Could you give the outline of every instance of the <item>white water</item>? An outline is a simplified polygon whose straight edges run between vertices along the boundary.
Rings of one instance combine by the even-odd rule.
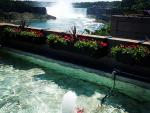
[[[39,28],[52,30],[57,31],[68,32],[72,26],[76,26],[79,34],[83,33],[85,29],[89,29],[91,31],[95,31],[95,30],[100,28],[105,24],[97,22],[96,22],[94,18],[88,18],[87,15],[87,9],[85,8],[74,8],[72,7],[72,3],[67,0],[57,0],[57,1],[53,6],[49,7],[47,7],[47,11],[49,15],[57,16],[55,17],[57,18],[56,20],[38,21],[32,21],[30,25],[30,26]]]
[[[52,15],[56,17],[57,18],[77,18],[82,17],[82,19],[85,15],[80,14],[75,12],[72,6],[72,5],[71,1],[67,0],[57,0],[55,4],[56,5],[51,6],[53,7],[48,7],[47,9],[47,13],[50,15]]]
[[[77,97],[75,93],[71,91],[70,91],[66,93],[63,98],[62,107],[62,113],[72,113],[75,107]]]
[[[76,26],[77,28],[78,33],[83,33],[84,31],[84,29],[90,29],[88,30],[93,31],[100,28],[105,24],[97,22],[96,22],[94,18],[88,18],[86,13],[87,11],[87,9],[85,8],[73,8],[74,12],[77,12],[71,15],[73,16],[68,16],[67,18],[67,15],[62,17],[63,16],[61,16],[55,20],[39,21],[41,20],[37,21],[31,21],[31,22],[30,26],[39,28],[51,30],[58,31],[66,32],[69,31],[72,26]],[[51,8],[52,7],[48,7],[47,10],[49,12]]]

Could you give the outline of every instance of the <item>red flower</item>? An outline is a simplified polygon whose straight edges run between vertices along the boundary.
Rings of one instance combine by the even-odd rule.
[[[88,39],[86,37],[82,36],[81,35],[79,39],[82,41],[87,41]]]
[[[103,47],[107,47],[108,45],[109,44],[104,42],[98,41],[96,42],[100,45],[99,46]]]
[[[31,29],[31,30],[28,31],[33,33],[38,37],[43,37],[44,36],[43,32]]]
[[[74,40],[71,36],[65,35],[64,38],[66,41],[73,42]]]
[[[121,44],[120,47],[123,48],[138,48],[140,46],[137,44]]]

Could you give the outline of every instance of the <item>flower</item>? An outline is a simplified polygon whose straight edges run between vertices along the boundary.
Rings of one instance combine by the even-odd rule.
[[[43,32],[31,29],[31,30],[28,31],[36,35],[36,37],[43,37],[44,35],[44,33]]]
[[[84,41],[88,41],[88,39],[84,36],[80,36],[79,40]]]
[[[100,41],[97,41],[98,45],[102,47],[107,47],[108,45],[108,43]]]
[[[138,48],[140,46],[137,44],[121,44],[120,47],[123,48]]]
[[[133,44],[129,43],[131,44],[124,44],[118,45],[114,47],[112,47],[111,52],[114,57],[118,57],[119,54],[119,56],[124,55],[128,55],[131,59],[132,57],[135,61],[139,61],[148,56],[150,56],[150,49],[149,48],[142,45],[137,44]]]
[[[73,42],[74,40],[71,36],[65,35],[64,38],[66,41]]]
[[[4,30],[5,32],[16,33],[20,35],[28,36],[39,37],[44,37],[44,33],[42,31],[30,29],[26,29],[22,30],[21,28],[17,27],[8,27],[4,28]]]

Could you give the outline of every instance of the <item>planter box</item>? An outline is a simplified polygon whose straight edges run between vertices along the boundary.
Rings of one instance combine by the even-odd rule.
[[[118,53],[115,58],[117,61],[122,63],[131,65],[135,65],[136,62],[135,59],[132,58],[132,56],[125,54],[120,54]]]
[[[115,59],[119,62],[130,65],[140,65],[145,67],[146,66],[150,66],[150,56],[144,57],[143,59],[139,60],[139,61],[134,59],[133,57],[132,59],[132,56],[125,54],[118,54]]]
[[[93,50],[88,48],[80,48],[80,49],[75,47],[71,45],[67,46],[54,44],[49,44],[49,47],[57,50],[62,50],[68,52],[70,52],[83,55],[91,57],[98,58],[105,56],[108,54],[108,48],[103,48],[96,51]]]
[[[14,40],[8,40],[8,41],[4,46],[11,48],[14,48],[19,50],[28,52],[36,54],[50,58],[51,58],[63,61],[69,62],[80,65],[86,66],[92,68],[101,70],[110,71],[110,72],[115,68],[119,69],[122,71],[128,72],[133,74],[137,74],[137,76],[136,77],[131,75],[130,76],[122,75],[117,75],[131,78],[130,77],[141,81],[145,81],[149,82],[150,80],[150,76],[149,78],[150,73],[150,69],[149,67],[145,67],[141,65],[128,65],[130,64],[116,62],[115,60],[108,56],[103,57],[99,58],[91,57],[87,55],[85,55],[72,51],[68,51],[60,49],[59,49],[55,46],[54,48],[49,46],[48,44],[38,45],[39,44],[34,44],[22,41]]]
[[[25,42],[36,44],[45,44],[46,42],[46,37],[39,37],[25,36],[21,36],[15,33],[11,33],[7,34],[9,33],[4,33],[3,38],[2,39],[4,43],[6,43],[10,40],[13,40]]]

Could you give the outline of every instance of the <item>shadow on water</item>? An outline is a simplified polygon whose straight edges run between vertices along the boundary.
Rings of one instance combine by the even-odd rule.
[[[15,58],[15,57],[8,54],[2,53],[0,55],[0,64],[12,65],[14,68],[22,70],[28,70],[29,69],[38,67],[36,64],[30,63],[20,58]]]
[[[62,88],[65,89],[74,91],[78,96],[83,95],[90,97],[91,96],[96,92],[100,93],[105,95],[109,90],[110,89],[104,86],[99,86],[95,84],[91,83],[81,80],[76,79],[61,75],[55,75],[57,74],[47,72],[47,73],[42,75],[38,75],[34,76],[35,78],[35,80],[46,80],[51,81],[55,83]],[[110,97],[108,97],[105,103],[107,105],[111,105],[117,108],[122,108],[126,110],[130,113],[147,113],[145,112],[150,110],[149,106],[150,104],[150,103],[141,103],[136,100],[133,99],[123,94],[118,92],[115,90]],[[101,103],[101,99],[99,99],[99,104]]]
[[[112,105],[113,106],[117,108],[122,108],[126,109],[129,113],[147,113],[147,111],[150,111],[150,107],[149,109],[150,103],[146,102],[140,102],[132,98],[132,99],[129,97],[123,94],[119,93],[115,90],[116,91],[113,91],[112,95],[109,97],[108,98],[105,103],[106,104]]]

